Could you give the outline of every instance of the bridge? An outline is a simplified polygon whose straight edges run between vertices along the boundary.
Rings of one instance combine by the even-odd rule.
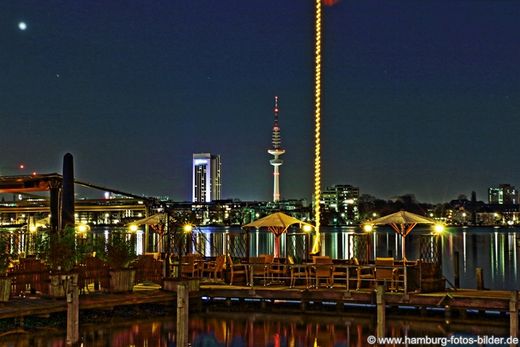
[[[24,175],[8,176],[0,176],[0,193],[30,194],[36,192],[50,191],[48,202],[40,201],[30,205],[22,206],[7,204],[0,204],[0,217],[4,214],[10,214],[9,221],[15,215],[14,221],[19,219],[18,215],[25,214],[48,213],[50,217],[50,224],[51,230],[58,230],[68,224],[74,224],[74,212],[103,212],[142,211],[146,213],[149,205],[155,201],[151,198],[140,196],[110,188],[74,179],[72,155],[66,153],[63,164],[63,175],[56,173]],[[133,203],[122,202],[118,204],[96,203],[87,203],[90,201],[75,201],[74,192],[74,184],[135,199]]]

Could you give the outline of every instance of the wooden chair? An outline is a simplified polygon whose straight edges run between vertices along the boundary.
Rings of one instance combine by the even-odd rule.
[[[225,255],[220,255],[216,257],[215,261],[208,261],[203,263],[203,267],[201,271],[204,278],[206,274],[210,280],[213,274],[213,280],[217,280],[217,278],[224,280],[223,279],[223,273],[226,257]]]
[[[268,273],[270,284],[279,283],[284,283],[288,276],[288,271],[287,264],[281,262],[279,258],[276,258],[269,264]]]
[[[312,273],[315,279],[316,288],[319,288],[320,280],[325,280],[326,286],[331,288],[333,285],[333,279],[332,275],[334,267],[332,260],[329,256],[313,256]]]
[[[359,263],[358,259],[354,257],[352,260],[353,264],[355,267],[357,283],[357,288],[355,289],[359,290],[360,289],[362,285],[362,281],[367,281],[371,283],[373,283],[375,280],[374,268],[370,266],[362,265]]]
[[[249,273],[250,277],[249,281],[249,285],[254,285],[254,278],[258,278],[262,279],[264,287],[268,284],[269,272],[269,267],[273,260],[273,256],[267,255],[261,255],[257,257],[249,257]]]
[[[11,271],[10,276],[12,280],[12,292],[14,295],[23,294],[28,290],[33,293],[39,292],[42,293],[47,294],[49,289],[49,270],[46,264],[39,259],[31,258],[22,258],[14,267]]]
[[[233,285],[234,280],[236,275],[240,276],[244,276],[246,283],[248,282],[248,266],[245,264],[240,264],[242,263],[237,264],[233,262],[232,257],[228,255],[227,258],[227,262],[228,268],[230,271],[230,285]]]
[[[182,256],[181,272],[181,276],[184,277],[195,278],[199,277],[200,273],[199,264],[200,264],[201,256],[197,254],[189,254],[183,257]]]
[[[136,270],[135,279],[135,283],[141,283],[150,282],[158,284],[162,284],[163,262],[155,258],[153,254],[146,254],[138,257],[136,261],[134,262],[132,267]]]
[[[101,287],[104,290],[108,290],[110,278],[109,273],[109,265],[98,257],[89,256],[84,259],[80,267],[81,271],[79,274],[79,281],[83,286],[83,290],[89,291],[89,285],[93,283],[93,290],[100,290]]]
[[[377,257],[375,263],[376,267],[375,268],[375,278],[378,283],[383,282],[384,286],[393,291],[397,289],[396,285],[399,278],[398,268],[394,267],[394,259],[390,257],[391,258],[383,258]]]
[[[309,276],[308,272],[307,265],[303,264],[295,264],[294,260],[292,256],[290,256],[286,259],[288,259],[288,265],[290,276],[290,288],[294,288],[297,279],[304,279],[305,281],[305,286],[308,287],[309,285]]]
[[[333,267],[332,276],[332,282],[331,287],[332,287],[337,283],[335,282],[340,282],[344,283],[346,288],[349,288],[349,284],[350,270],[351,265],[348,264],[344,262],[340,263],[334,263]]]

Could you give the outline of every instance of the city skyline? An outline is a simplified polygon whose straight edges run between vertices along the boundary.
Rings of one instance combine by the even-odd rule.
[[[0,3],[0,29],[2,78],[0,82],[1,147],[0,174],[18,174],[20,162],[26,166],[23,172],[60,172],[62,154],[70,152],[75,156],[76,178],[143,195],[168,195],[175,200],[189,200],[191,188],[191,153],[202,152],[220,153],[224,161],[222,197],[268,201],[272,195],[272,169],[268,162],[272,121],[272,96],[279,95],[286,153],[281,183],[282,198],[310,198],[312,193],[313,87],[313,3],[288,1],[230,2],[216,4],[208,0],[195,2],[114,4],[23,1]],[[475,190],[480,200],[485,200],[487,188],[507,182],[518,186],[518,149],[511,144],[519,124],[520,98],[520,53],[516,32],[520,3],[513,1],[484,1],[424,2],[343,1],[324,9],[322,189],[333,184],[352,184],[365,193],[385,198],[413,192],[421,202],[444,202]]]

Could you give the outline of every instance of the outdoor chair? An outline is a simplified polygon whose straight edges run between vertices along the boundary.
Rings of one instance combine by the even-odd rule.
[[[394,267],[394,259],[390,257],[391,258],[382,258],[378,257],[375,261],[376,268],[375,269],[375,278],[378,284],[382,282],[385,287],[392,291],[397,289],[396,285],[399,278],[399,273],[398,268]]]
[[[363,281],[365,281],[369,282],[369,286],[371,286],[375,280],[374,268],[372,266],[362,265],[360,264],[358,259],[355,256],[352,260],[353,264],[355,267],[357,283],[357,285],[356,289],[358,290],[362,287]]]
[[[344,283],[346,288],[350,288],[349,287],[348,283],[350,274],[350,269],[351,265],[350,265],[345,262],[340,262],[342,263],[334,263],[333,267],[332,276],[331,287],[332,287],[338,282]]]
[[[254,278],[258,278],[262,279],[264,287],[268,284],[269,272],[269,267],[273,260],[273,256],[267,255],[261,255],[257,257],[249,257],[249,273],[250,277],[249,281],[249,285],[253,286],[254,282]]]
[[[230,285],[233,285],[234,280],[236,276],[244,276],[246,283],[248,283],[248,268],[247,264],[239,263],[234,263],[232,257],[228,255],[227,258],[227,262],[228,268],[230,272]]]
[[[182,256],[181,273],[182,277],[196,278],[200,276],[200,271],[199,266],[201,258],[200,255],[196,254],[189,254],[183,257]]]
[[[290,288],[294,288],[297,279],[304,279],[305,281],[305,286],[308,287],[309,285],[309,276],[308,272],[307,265],[303,264],[295,264],[295,262],[292,256],[288,256],[288,265],[290,276]]]
[[[333,263],[331,258],[327,256],[313,256],[312,273],[314,277],[315,281],[316,288],[319,288],[321,279],[325,281],[327,287],[332,287],[333,283],[333,279],[332,275],[334,267]]]
[[[268,273],[270,280],[270,284],[279,283],[284,283],[287,278],[288,272],[287,264],[284,263],[280,261],[280,258],[276,258],[269,264]]]
[[[150,282],[158,284],[162,284],[163,262],[155,258],[153,254],[146,254],[138,257],[132,266],[136,271],[135,278],[135,283],[143,283]]]
[[[217,280],[217,278],[219,278],[223,280],[223,272],[226,258],[225,255],[218,255],[214,261],[208,261],[203,263],[202,274],[203,278],[207,276],[210,280],[213,275],[213,280]]]

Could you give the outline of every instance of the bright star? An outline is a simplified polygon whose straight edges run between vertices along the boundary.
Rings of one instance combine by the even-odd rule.
[[[19,22],[18,24],[18,28],[23,31],[25,31],[27,28],[27,24],[24,22]]]

